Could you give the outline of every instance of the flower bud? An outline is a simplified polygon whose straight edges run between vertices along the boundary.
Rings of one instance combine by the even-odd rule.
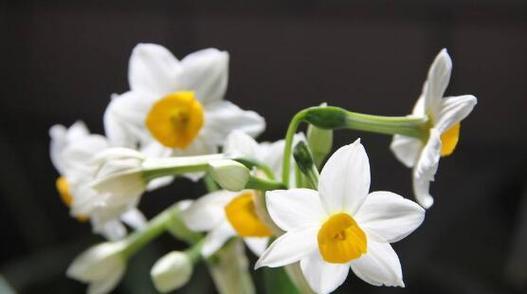
[[[333,144],[333,130],[328,130],[322,129],[312,125],[309,125],[307,132],[307,139],[309,148],[312,152],[315,163],[319,168],[323,161],[327,156],[330,152]]]
[[[173,251],[160,258],[154,265],[151,270],[150,274],[153,281],[154,285],[159,292],[166,293],[178,289],[186,284],[191,278],[193,270],[193,264],[191,258],[183,252]]]
[[[213,179],[224,189],[231,191],[240,191],[244,189],[249,180],[250,176],[250,170],[242,164],[236,161],[232,160],[217,160],[209,162],[210,172]]]
[[[301,141],[295,145],[293,155],[296,163],[300,170],[306,177],[309,181],[311,188],[316,188],[318,185],[318,171],[313,159],[311,152],[305,142]]]
[[[67,276],[72,278],[89,284],[87,293],[109,293],[115,288],[121,279],[126,268],[126,258],[123,252],[127,245],[123,240],[119,242],[105,242],[90,248],[76,258],[72,263],[67,270]]]

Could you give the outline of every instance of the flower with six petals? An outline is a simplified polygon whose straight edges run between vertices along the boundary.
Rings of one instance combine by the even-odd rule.
[[[285,233],[276,239],[261,256],[255,267],[279,267],[298,262],[309,286],[317,293],[330,293],[345,281],[350,268],[360,278],[373,285],[404,286],[400,262],[390,243],[397,242],[415,230],[424,220],[424,210],[415,203],[391,192],[380,191],[369,193],[370,183],[369,161],[364,149],[359,140],[341,148],[329,158],[321,173],[317,191],[309,189],[278,190],[267,192],[266,196],[267,208],[272,219]]]

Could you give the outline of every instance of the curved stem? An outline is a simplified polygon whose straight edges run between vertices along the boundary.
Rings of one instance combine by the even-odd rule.
[[[275,178],[274,173],[269,166],[258,161],[245,158],[235,158],[234,160],[239,162],[247,167],[251,169],[255,167],[260,170],[265,174],[265,176],[272,180],[276,179]]]
[[[274,180],[269,180],[253,176],[250,176],[249,180],[246,185],[245,189],[252,189],[264,191],[279,189],[283,189],[287,188],[282,182],[272,181]]]
[[[426,117],[420,118],[404,116],[398,116],[390,117],[365,114],[348,111],[340,107],[328,106],[321,106],[317,107],[310,107],[300,111],[293,118],[290,123],[286,134],[282,170],[282,181],[284,185],[288,186],[289,184],[293,138],[301,122],[305,121],[317,127],[324,129],[350,129],[383,134],[393,135],[397,134],[421,139],[426,138],[428,120]]]
[[[294,136],[297,130],[299,125],[303,120],[306,114],[308,113],[309,109],[304,109],[299,112],[294,116],[289,125],[288,128],[285,139],[285,143],[283,156],[282,173],[282,183],[287,187],[289,186],[290,170],[292,151],[292,145]]]

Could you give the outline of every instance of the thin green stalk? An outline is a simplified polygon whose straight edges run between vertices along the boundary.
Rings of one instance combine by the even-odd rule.
[[[251,175],[246,185],[246,189],[252,189],[266,191],[270,190],[283,189],[288,188],[280,182],[265,179],[257,177]]]
[[[418,138],[423,138],[423,126],[426,121],[421,118],[412,118],[404,116],[402,117],[391,117],[372,115],[357,113],[348,111],[346,117],[346,127],[351,129],[383,134],[393,135],[397,134]]]
[[[426,138],[427,122],[427,118],[401,117],[391,117],[371,115],[351,112],[339,107],[326,106],[320,107],[312,107],[302,110],[295,115],[290,123],[286,134],[284,151],[282,175],[282,181],[285,185],[289,185],[291,160],[293,137],[297,130],[300,123],[304,121],[323,129],[340,129],[344,128],[383,134],[393,135],[398,134],[418,138]]]
[[[211,174],[206,174],[203,179],[207,190],[209,193],[212,192],[219,190],[219,186],[218,185],[210,175]]]
[[[185,252],[190,258],[195,265],[201,258],[202,257],[201,252],[205,239],[206,238],[201,238],[200,240],[191,247],[189,249],[185,250]]]
[[[128,257],[132,256],[147,244],[154,239],[160,235],[164,232],[166,227],[166,223],[170,220],[171,216],[168,209],[154,218],[148,223],[146,227],[141,230],[135,232],[129,236],[126,240],[128,244],[124,251],[124,255]]]
[[[267,177],[270,179],[274,180],[275,177],[273,172],[270,167],[265,164],[262,163],[257,161],[244,158],[236,158],[233,160],[237,161],[241,163],[250,169],[254,167],[262,171],[265,175]]]
[[[289,186],[290,170],[292,149],[292,145],[294,136],[300,124],[303,120],[307,113],[308,113],[309,109],[305,109],[295,114],[288,127],[285,139],[284,155],[283,159],[282,172],[282,182],[286,187]]]
[[[212,155],[195,156],[185,157],[155,158],[148,158],[143,164],[142,170],[144,179],[148,182],[153,179],[165,176],[173,176],[188,173],[201,172],[208,171],[210,161],[226,158],[223,154],[214,154]]]

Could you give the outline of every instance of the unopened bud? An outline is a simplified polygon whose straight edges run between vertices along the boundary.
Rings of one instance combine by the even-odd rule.
[[[159,292],[166,293],[180,288],[186,284],[191,278],[193,270],[193,263],[190,257],[185,252],[173,251],[160,258],[153,266],[150,273],[154,285]]]
[[[250,176],[250,170],[242,164],[236,161],[232,160],[225,159],[223,160],[210,161],[209,165],[210,169],[210,173],[213,179],[224,189],[231,191],[240,191],[244,189],[249,180]]]
[[[312,125],[309,125],[307,133],[307,137],[308,145],[313,154],[313,158],[317,167],[320,167],[323,161],[331,151],[333,143],[333,130],[322,129]]]

